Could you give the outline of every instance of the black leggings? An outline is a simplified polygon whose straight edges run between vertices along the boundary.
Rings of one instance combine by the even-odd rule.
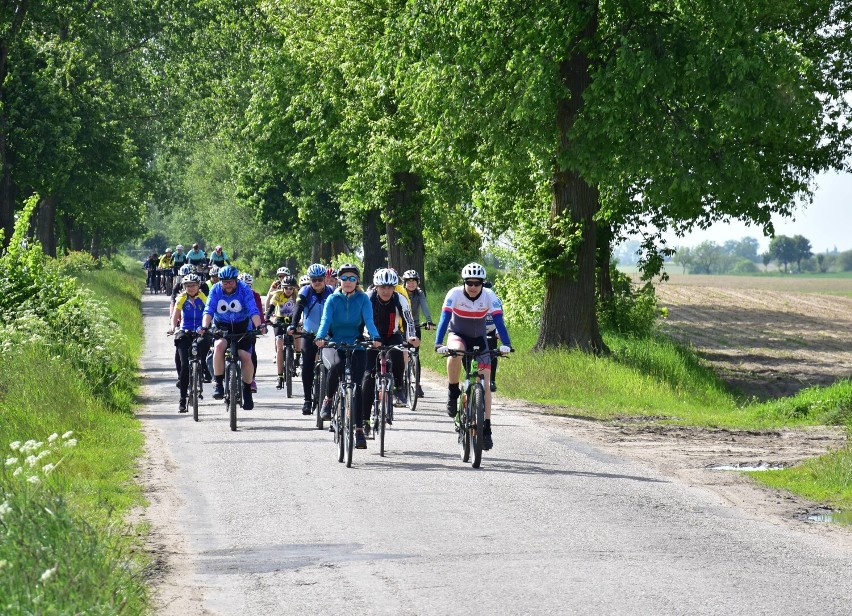
[[[188,389],[190,369],[190,352],[192,341],[190,336],[183,336],[175,339],[175,345],[178,357],[179,363],[178,369],[180,386],[180,398],[186,398]],[[198,356],[201,360],[203,370],[207,371],[204,367],[204,361],[210,346],[210,341],[201,338],[198,345]]]
[[[303,334],[302,365],[302,379],[304,394],[304,400],[311,403],[312,399],[314,374],[314,366],[318,349],[315,345],[313,338]],[[321,391],[321,396],[325,393]]]
[[[362,350],[355,350],[352,355],[351,367],[352,379],[355,384],[355,397],[353,413],[354,425],[360,428],[362,424],[361,385],[366,363],[366,353]],[[327,396],[333,397],[344,371],[345,361],[345,351],[340,351],[333,349],[323,349],[322,357],[325,365],[328,370],[327,389]]]
[[[377,361],[379,350],[368,349],[366,363],[370,370],[365,370],[362,386],[362,405],[365,417],[369,419],[374,400],[375,376],[378,371]],[[403,384],[404,366],[404,357],[401,350],[393,350],[389,352],[394,383],[394,389],[400,388]],[[382,339],[382,344],[386,346],[396,345],[403,343],[402,334],[398,333]]]
[[[496,331],[487,333],[487,339],[490,350],[497,350],[498,346],[498,342]],[[490,379],[492,383],[496,383],[496,378],[498,363],[498,358],[496,355],[491,357],[491,374]]]

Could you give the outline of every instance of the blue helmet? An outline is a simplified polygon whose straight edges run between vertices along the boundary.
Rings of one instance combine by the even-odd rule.
[[[312,278],[324,278],[326,274],[326,268],[323,264],[315,263],[310,265],[307,271],[307,275]]]
[[[239,274],[239,269],[231,265],[227,265],[219,269],[218,276],[220,280],[234,280],[238,278]]]
[[[194,265],[189,264],[185,264],[179,268],[179,275],[184,276],[194,273],[195,269]]]

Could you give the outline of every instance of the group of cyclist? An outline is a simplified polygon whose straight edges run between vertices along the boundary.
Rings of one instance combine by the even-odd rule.
[[[257,329],[265,335],[268,323],[274,328],[278,390],[284,387],[284,337],[292,337],[296,367],[300,367],[304,394],[302,414],[311,415],[313,406],[314,365],[318,352],[327,371],[326,390],[318,410],[323,419],[331,419],[331,399],[343,374],[345,352],[326,344],[351,345],[363,339],[367,341],[351,355],[351,375],[356,388],[353,412],[356,448],[365,450],[373,397],[378,347],[395,347],[390,351],[395,387],[393,405],[405,406],[407,393],[402,386],[406,355],[400,347],[406,344],[415,348],[420,345],[422,312],[427,330],[434,327],[418,272],[408,269],[401,278],[392,267],[375,270],[371,283],[365,291],[359,266],[349,263],[336,270],[315,262],[298,281],[288,268],[280,267],[264,299],[252,288],[253,278],[232,265],[219,245],[210,257],[209,284],[197,270],[208,258],[196,243],[186,255],[179,244],[172,258],[179,254],[185,258],[177,273],[170,313],[170,331],[175,334],[175,357],[180,393],[179,413],[186,412],[190,339],[200,335],[199,352],[212,355],[203,381],[214,382],[213,399],[223,399],[226,339],[220,338],[211,344],[208,334],[212,328],[224,332],[242,333]],[[484,449],[491,449],[491,393],[497,389],[492,379],[492,349],[503,355],[511,350],[510,339],[503,320],[502,304],[489,285],[483,265],[471,262],[461,270],[463,284],[449,290],[444,300],[436,334],[435,351],[447,356],[447,414],[455,418],[460,394],[461,358],[452,355],[451,350],[462,351],[477,347],[483,351],[476,359],[485,390],[485,412]],[[257,360],[252,337],[241,338],[238,347],[242,367],[243,409],[252,410]]]

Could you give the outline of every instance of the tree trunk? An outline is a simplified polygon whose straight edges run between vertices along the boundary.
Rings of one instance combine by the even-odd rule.
[[[570,95],[558,101],[556,121],[560,137],[552,183],[552,200],[550,222],[550,231],[561,251],[555,261],[566,264],[555,273],[548,274],[539,336],[535,350],[566,346],[597,354],[609,352],[601,337],[597,319],[595,295],[596,237],[596,223],[594,218],[600,207],[598,188],[589,185],[577,171],[566,166],[563,160],[571,151],[571,131],[583,105],[583,93],[590,84],[591,74],[591,61],[581,48],[574,48],[569,57],[560,63],[560,76]],[[593,40],[597,26],[596,2],[588,5],[589,17],[583,32],[577,39],[583,41]],[[572,243],[569,255],[564,247],[565,233],[577,230],[580,234],[579,241]]]
[[[400,172],[394,175],[395,190],[389,195],[386,212],[386,240],[389,266],[394,268],[401,276],[406,270],[413,269],[422,275],[424,263],[424,244],[422,222],[421,186],[418,175],[410,172]]]
[[[99,258],[100,252],[100,235],[98,229],[93,229],[90,250],[91,255],[95,258]]]
[[[386,266],[387,262],[387,252],[382,240],[382,235],[379,226],[381,215],[381,210],[370,210],[362,225],[363,241],[364,263],[364,277],[371,277],[373,272],[377,269]]]
[[[71,216],[66,215],[62,217],[65,228],[65,234],[67,238],[68,248],[72,251],[82,251],[84,246],[83,232],[80,225],[76,224]]]
[[[55,258],[57,253],[57,248],[55,226],[57,197],[53,196],[42,198],[39,204],[37,218],[37,238],[41,244],[43,252],[48,255]]]

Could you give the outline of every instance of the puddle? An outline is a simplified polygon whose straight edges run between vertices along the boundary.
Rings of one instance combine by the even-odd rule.
[[[848,526],[852,526],[852,511],[845,511],[845,512],[823,509],[813,511],[802,516],[805,521],[819,523],[834,523]]]
[[[754,472],[786,469],[787,465],[780,463],[767,463],[761,461],[757,463],[726,464],[712,465],[705,467],[709,470],[728,471]]]

